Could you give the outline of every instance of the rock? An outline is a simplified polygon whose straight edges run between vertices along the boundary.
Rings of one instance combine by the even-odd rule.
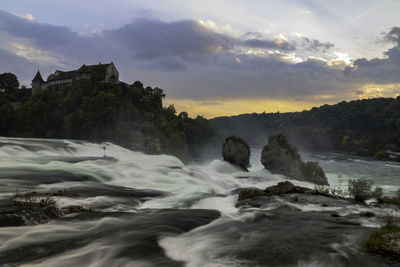
[[[87,212],[88,210],[81,206],[77,205],[73,205],[71,206],[64,207],[60,210],[62,210],[64,214],[69,214],[80,213]]]
[[[243,201],[241,200],[249,199],[256,196],[262,195],[266,195],[266,194],[263,190],[259,189],[248,189],[240,191],[238,199],[238,201]]]
[[[5,200],[0,203],[0,227],[18,226],[27,225],[32,225],[44,223],[54,219],[60,218],[63,214],[58,208],[53,205],[43,206],[38,203],[28,203],[30,204],[14,201],[7,201]]]
[[[224,145],[223,143],[222,151],[222,155],[224,160],[230,163],[240,167],[245,170],[247,170],[248,165],[249,167],[250,150],[249,146],[245,140],[240,137],[236,136],[231,136],[227,138],[226,139]]]
[[[306,194],[317,194],[317,191],[309,188],[298,186],[293,185],[291,182],[287,181],[283,182],[281,182],[274,186],[272,186],[268,187],[263,190],[255,188],[251,188],[240,190],[239,195],[238,201],[249,199],[250,199],[256,196],[260,196],[262,195],[269,196],[276,195],[281,196],[287,194],[293,194],[297,193]]]
[[[362,217],[370,218],[375,216],[375,213],[371,212],[370,212],[366,211],[368,212],[362,212],[358,215]]]
[[[274,186],[267,187],[264,191],[266,194],[281,195],[295,193],[305,193],[312,194],[316,191],[309,188],[298,186],[293,185],[291,182],[287,181],[283,182],[281,182]]]
[[[273,173],[282,174],[296,180],[307,181],[322,185],[328,185],[328,182],[324,172],[317,162],[305,162],[301,160],[298,150],[287,142],[287,138],[283,135],[269,136],[268,145],[264,146],[261,156],[261,162],[265,168]]]

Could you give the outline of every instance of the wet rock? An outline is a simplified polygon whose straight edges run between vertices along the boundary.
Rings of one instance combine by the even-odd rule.
[[[268,145],[264,146],[261,157],[261,162],[265,168],[273,173],[282,174],[297,180],[303,181],[307,181],[322,185],[328,185],[328,182],[324,172],[317,162],[306,162],[302,161],[297,149],[288,143],[287,138],[283,135],[269,136]]]
[[[371,212],[363,212],[359,214],[362,218],[363,217],[370,218],[375,216],[375,213]]]
[[[249,164],[250,152],[250,148],[246,141],[240,137],[236,136],[231,136],[227,138],[226,139],[224,145],[223,143],[222,151],[222,155],[224,160],[230,163],[240,167],[246,171]]]
[[[64,207],[61,209],[64,214],[74,214],[79,213],[77,214],[81,213],[89,211],[90,210],[88,210],[81,206],[75,205],[71,206]]]
[[[16,201],[6,200],[0,201],[0,227],[17,226],[28,225],[32,225],[44,223],[54,219],[60,218],[64,214],[54,205],[43,206],[39,203],[24,203]]]
[[[388,223],[376,231],[371,234],[364,242],[364,250],[365,250],[371,253],[380,255],[391,259],[396,261],[400,261],[400,226],[392,223]],[[397,264],[392,266],[398,266]]]
[[[295,186],[295,185],[288,181],[284,181],[286,182],[281,182],[274,186],[267,187],[264,191],[264,192],[268,194],[268,193],[276,195],[281,195],[295,193],[306,193],[310,194],[315,193],[315,190],[308,188],[299,186]]]
[[[239,196],[238,201],[242,201],[243,200],[252,198],[252,197],[264,195],[269,196],[276,195],[281,196],[287,194],[292,194],[296,193],[305,194],[315,194],[319,193],[315,190],[308,188],[299,186],[295,186],[295,185],[288,181],[284,181],[286,182],[281,182],[276,185],[268,187],[263,190],[255,188],[244,189],[240,191],[239,192]]]
[[[392,204],[400,206],[400,197],[392,197],[384,196],[384,197],[377,200],[381,203],[389,204]]]
[[[263,190],[259,189],[248,189],[240,191],[238,199],[238,201],[243,201],[241,200],[249,199],[253,197],[263,195],[267,195]]]

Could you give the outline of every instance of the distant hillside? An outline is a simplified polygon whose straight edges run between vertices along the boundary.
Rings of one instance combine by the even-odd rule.
[[[246,114],[229,117],[219,117],[212,119],[211,123],[228,134],[234,134],[242,136],[251,144],[260,147],[266,143],[269,135],[276,133],[283,133],[287,135],[291,142],[304,149],[315,150],[329,150],[344,151],[364,156],[370,156],[385,157],[385,147],[394,150],[399,150],[400,146],[400,97],[395,98],[379,98],[346,102],[344,101],[334,105],[324,105],[318,108],[313,108],[308,111],[288,113],[278,113]]]
[[[208,120],[200,116],[193,119],[188,117],[187,113],[183,112],[177,115],[173,105],[167,107],[163,107],[163,101],[166,96],[163,90],[159,88],[144,87],[142,83],[136,82],[131,85],[122,82],[114,84],[101,82],[103,78],[97,79],[93,78],[73,81],[71,85],[65,86],[50,86],[45,90],[40,90],[32,96],[20,93],[26,91],[18,88],[18,82],[16,76],[11,74],[14,86],[0,92],[0,136],[81,139],[99,142],[106,141],[111,141],[132,149],[150,153],[165,153],[177,155],[183,159],[196,158],[201,156],[202,152],[210,143],[212,148],[216,142],[219,146],[221,142],[221,137],[215,127],[210,124]],[[92,77],[103,76],[104,72]]]

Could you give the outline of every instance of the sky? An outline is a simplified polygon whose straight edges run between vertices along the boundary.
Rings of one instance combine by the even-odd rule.
[[[39,68],[44,78],[56,70],[73,70],[84,64],[107,63],[113,61],[120,73],[120,80],[130,83],[138,80],[149,86],[163,88],[167,95],[166,105],[174,104],[178,112],[186,111],[192,116],[202,115],[208,118],[246,113],[302,111],[311,107],[351,100],[378,97],[397,97],[400,93],[400,6],[399,0],[283,0],[279,1],[267,0],[167,0],[85,0],[0,0],[0,73],[11,72],[17,75],[21,83],[28,86]]]

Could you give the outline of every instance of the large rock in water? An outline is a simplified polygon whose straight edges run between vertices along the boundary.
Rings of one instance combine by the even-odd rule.
[[[222,155],[224,160],[229,162],[230,163],[238,166],[246,170],[249,165],[250,151],[250,150],[249,146],[245,140],[240,137],[236,136],[231,136],[226,138],[224,145],[223,143],[222,151]]]
[[[296,180],[312,182],[316,184],[324,185],[328,185],[328,182],[324,172],[317,162],[305,162],[301,160],[298,150],[287,142],[287,138],[283,135],[269,136],[268,145],[264,146],[261,156],[261,162],[265,168],[273,173],[282,174]]]

